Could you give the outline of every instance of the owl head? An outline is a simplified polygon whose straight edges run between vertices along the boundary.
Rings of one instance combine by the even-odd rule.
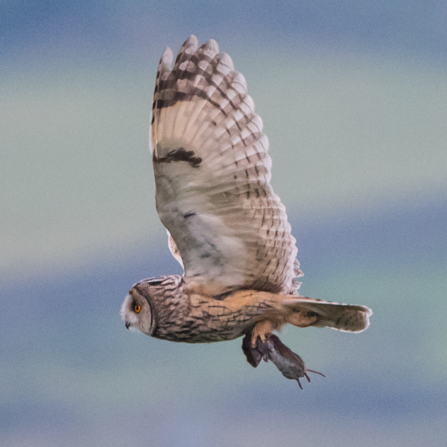
[[[147,335],[154,336],[157,326],[160,307],[157,303],[162,303],[165,308],[170,296],[177,297],[176,292],[182,281],[181,277],[177,275],[171,275],[169,276],[162,276],[145,279],[135,284],[131,289],[125,299],[121,307],[120,313],[127,329],[138,329]]]
[[[152,328],[154,327],[153,314],[150,302],[147,298],[139,293],[134,287],[130,290],[121,307],[120,313],[127,329],[138,329],[148,335],[152,335]]]

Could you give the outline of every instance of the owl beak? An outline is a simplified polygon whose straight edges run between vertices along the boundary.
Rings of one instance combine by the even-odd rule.
[[[126,329],[130,329],[128,328],[133,325],[132,324],[130,321],[126,321],[125,324]]]

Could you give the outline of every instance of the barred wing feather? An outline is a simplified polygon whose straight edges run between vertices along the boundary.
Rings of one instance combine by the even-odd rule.
[[[255,114],[253,100],[248,96],[245,78],[235,71],[231,58],[226,54],[221,54],[214,39],[199,47],[197,37],[191,36],[182,46],[174,63],[172,51],[168,48],[159,63],[152,110],[151,135],[156,191],[157,211],[162,222],[172,236],[171,252],[179,254],[185,270],[185,281],[188,286],[210,296],[216,296],[243,288],[283,293],[294,293],[297,288],[294,278],[301,274],[296,256],[297,250],[287,218],[285,208],[270,186],[271,172],[271,160],[268,154],[268,139],[263,133],[262,119]]]

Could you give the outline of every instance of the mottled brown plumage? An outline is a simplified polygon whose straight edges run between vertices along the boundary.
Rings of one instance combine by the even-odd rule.
[[[296,256],[297,250],[284,206],[270,185],[271,160],[268,154],[268,141],[262,130],[262,120],[255,114],[253,100],[248,96],[244,77],[235,71],[231,57],[221,52],[213,39],[199,47],[197,39],[192,35],[182,46],[175,61],[171,50],[167,49],[159,63],[152,109],[151,135],[157,211],[168,232],[170,251],[184,269],[184,276],[169,276],[144,280],[133,286],[123,304],[121,312],[127,327],[136,327],[149,336],[176,342],[201,343],[224,341],[244,336],[243,349],[251,366],[258,366],[261,358],[272,361],[285,376],[291,379],[308,378],[304,362],[271,333],[289,323],[299,327],[329,327],[343,331],[359,332],[367,328],[371,312],[367,307],[334,303],[299,296],[297,277],[302,276]]]

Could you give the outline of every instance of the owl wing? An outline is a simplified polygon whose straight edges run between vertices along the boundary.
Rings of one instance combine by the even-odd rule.
[[[268,138],[262,133],[263,126],[261,118],[255,114],[253,100],[247,94],[246,82],[242,74],[235,72],[232,60],[226,53],[221,54],[214,39],[199,47],[197,37],[191,36],[182,46],[174,63],[172,51],[168,48],[159,63],[152,107],[151,134],[156,191],[156,206],[161,221],[172,236],[171,253],[178,253],[183,261],[185,282],[191,289],[210,296],[216,296],[243,288],[275,292],[293,293],[297,286],[293,279],[301,274],[296,256],[297,250],[284,206],[270,185],[271,173],[271,159],[268,154]]]
[[[176,244],[171,234],[167,230],[168,236],[168,246],[170,251],[172,255],[182,267],[183,268],[184,267],[182,258],[181,257],[180,253]]]

